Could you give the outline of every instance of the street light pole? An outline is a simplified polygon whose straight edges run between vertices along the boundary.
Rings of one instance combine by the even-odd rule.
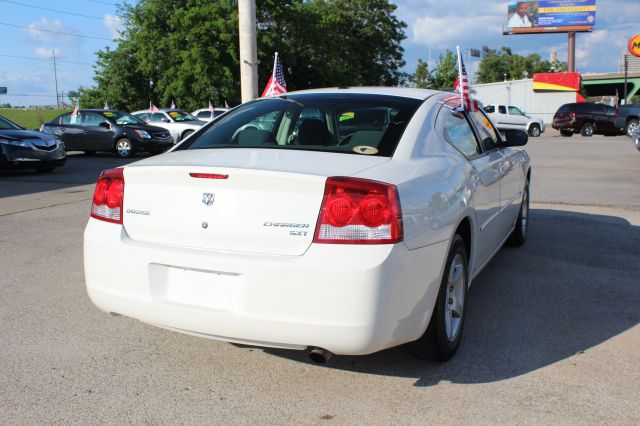
[[[255,0],[238,0],[239,24],[240,73],[241,85],[241,99],[243,103],[249,101],[258,97],[258,69],[257,50],[256,27],[256,4]]]
[[[54,75],[55,80],[56,100],[57,108],[59,111],[60,107],[59,94],[58,90],[57,71],[56,60],[55,53],[55,49],[51,52],[53,52]]]

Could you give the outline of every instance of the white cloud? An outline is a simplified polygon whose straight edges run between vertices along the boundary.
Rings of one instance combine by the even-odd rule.
[[[54,49],[42,47],[36,47],[35,49],[34,47],[34,52],[38,57],[47,59],[51,58],[54,50],[55,50],[55,54],[57,59],[65,57],[65,53],[62,50],[58,49]]]
[[[110,33],[112,38],[115,39],[119,37],[121,32],[124,30],[124,25],[122,19],[118,16],[106,13],[103,20],[104,25],[106,26]]]
[[[34,22],[28,25],[29,29],[26,30],[28,35],[27,41],[33,44],[48,44],[55,43],[60,44],[75,45],[81,43],[81,38],[58,33],[68,33],[75,34],[74,30],[65,26],[60,20],[56,19],[50,20],[43,16],[40,21]]]

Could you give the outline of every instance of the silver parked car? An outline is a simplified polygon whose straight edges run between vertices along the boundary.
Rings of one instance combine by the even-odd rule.
[[[149,124],[167,129],[173,138],[174,144],[184,139],[202,127],[206,122],[198,119],[192,115],[184,111],[177,109],[159,109],[153,114],[149,109],[133,112],[132,114]]]
[[[209,108],[203,108],[192,112],[191,114],[199,119],[199,120],[203,120],[209,122],[221,115],[230,110],[230,108],[215,107],[212,112]]]

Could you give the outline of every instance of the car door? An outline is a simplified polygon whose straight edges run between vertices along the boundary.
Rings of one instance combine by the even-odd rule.
[[[82,139],[84,134],[84,130],[81,125],[81,113],[76,114],[66,113],[59,117],[54,126],[52,126],[52,133],[59,137],[64,142],[66,150],[78,150],[82,149]]]
[[[110,150],[113,148],[114,138],[114,132],[111,127],[112,125],[106,118],[99,114],[94,112],[83,112],[82,119],[85,132],[83,138],[83,149],[99,151]]]
[[[470,114],[483,146],[485,150],[495,151],[495,156],[497,163],[497,171],[500,181],[500,197],[497,238],[495,243],[500,244],[507,236],[515,222],[519,209],[522,196],[523,181],[522,170],[518,168],[519,160],[519,150],[509,147],[501,147],[499,134],[482,111],[477,111]]]
[[[520,130],[526,131],[529,120],[522,111],[518,108],[514,106],[508,106],[508,112],[509,120],[513,126],[512,128]]]
[[[616,110],[612,107],[608,105],[602,104],[597,104],[594,106],[597,114],[596,123],[596,129],[601,132],[611,133],[615,131],[614,118],[615,118]]]
[[[463,156],[467,158],[473,167],[473,175],[470,180],[474,182],[472,199],[476,216],[476,226],[479,232],[477,236],[474,255],[476,260],[474,264],[476,268],[480,268],[489,258],[495,250],[496,242],[496,235],[500,230],[498,220],[500,204],[500,165],[503,157],[497,149],[486,151],[482,149],[480,142],[469,121],[470,117],[444,107],[440,111],[442,122],[442,132],[446,140],[460,152]]]
[[[493,115],[496,126],[500,129],[511,129],[515,127],[512,121],[512,117],[508,113],[508,108],[504,105],[497,105],[497,109],[496,114]]]

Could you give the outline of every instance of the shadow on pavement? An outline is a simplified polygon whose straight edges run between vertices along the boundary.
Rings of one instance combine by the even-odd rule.
[[[121,166],[149,156],[144,153],[137,154],[131,159],[121,159],[109,153],[97,153],[91,156],[76,152],[72,152],[67,155],[67,160],[64,166],[57,168],[52,173],[38,173],[30,169],[18,170],[0,171],[0,198],[44,192],[54,189],[62,189],[96,183],[99,175],[103,170]]]
[[[581,353],[622,333],[640,322],[640,228],[621,218],[563,211],[532,209],[528,241],[521,248],[503,248],[475,280],[470,292],[468,312],[461,347],[452,360],[443,364],[416,360],[402,348],[394,348],[367,356],[333,358],[326,368],[381,375],[416,378],[415,386],[431,386],[443,381],[458,383],[483,383],[499,381],[522,375]],[[305,352],[264,349],[268,353],[304,363],[312,363]]]

